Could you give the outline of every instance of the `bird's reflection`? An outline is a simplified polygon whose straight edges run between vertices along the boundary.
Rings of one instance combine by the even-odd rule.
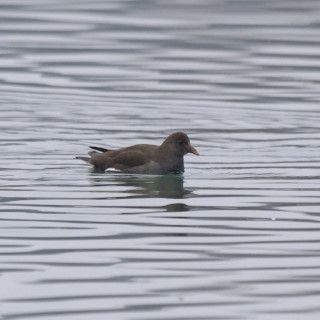
[[[127,187],[130,187],[130,192],[133,197],[158,198],[169,198],[182,199],[187,197],[191,192],[191,191],[184,188],[184,179],[183,175],[164,175],[160,176],[144,175],[130,175],[110,173],[96,175],[95,173],[92,173],[91,179],[92,183],[101,185],[101,183],[114,184]]]

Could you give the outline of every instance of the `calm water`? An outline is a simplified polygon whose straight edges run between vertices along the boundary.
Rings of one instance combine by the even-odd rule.
[[[0,2],[0,129],[1,134],[0,181],[0,319],[73,320],[223,320],[318,319],[320,315],[320,150],[320,5],[318,0],[294,1],[220,1],[208,0],[104,1],[15,0]],[[169,134],[178,130],[185,131],[202,156],[186,155],[186,173],[180,176],[144,176],[93,173],[83,162],[74,159],[74,155],[84,155],[91,144],[107,147],[121,147],[137,143],[160,143]]]

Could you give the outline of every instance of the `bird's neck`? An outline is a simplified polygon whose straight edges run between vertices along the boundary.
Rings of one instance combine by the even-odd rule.
[[[184,159],[183,155],[176,154],[170,153],[170,150],[166,150],[165,148],[160,148],[163,146],[160,146],[158,150],[158,158],[160,159],[161,163],[165,163],[164,164],[163,170],[167,172],[174,173],[180,173],[184,172]]]

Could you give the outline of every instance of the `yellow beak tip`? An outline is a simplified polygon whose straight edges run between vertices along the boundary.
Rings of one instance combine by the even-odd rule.
[[[192,153],[198,156],[200,156],[200,153],[197,151],[195,151]]]

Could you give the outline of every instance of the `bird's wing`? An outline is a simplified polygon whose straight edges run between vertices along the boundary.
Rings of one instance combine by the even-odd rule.
[[[138,150],[127,150],[125,151],[124,151],[112,158],[114,165],[115,168],[123,169],[124,168],[130,168],[146,164],[148,162],[151,160],[149,156],[143,152],[142,152]]]
[[[111,150],[104,148],[101,147],[89,146],[91,149],[96,150],[102,152],[106,152]]]
[[[108,150],[103,148],[97,147],[91,147],[91,148],[103,152],[92,151],[88,154],[92,157],[88,162],[93,165],[96,169],[100,170],[104,170],[109,168],[113,168],[121,170],[143,165],[147,163],[154,158],[156,146],[148,145],[136,145],[130,147],[113,150]]]

